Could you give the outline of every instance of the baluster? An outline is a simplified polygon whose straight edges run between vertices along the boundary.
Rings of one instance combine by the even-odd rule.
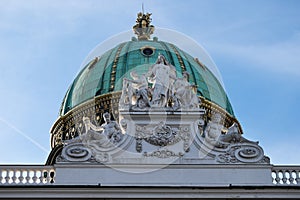
[[[279,173],[281,171],[276,170],[274,171],[276,175],[275,182],[276,180],[276,184],[280,184],[280,180]]]
[[[43,181],[43,170],[41,170],[40,173],[41,173],[39,177],[40,183],[41,184],[45,183]]]
[[[26,176],[25,180],[26,178],[26,183],[29,184],[30,184],[30,178],[31,180],[30,175],[30,170],[26,170]]]
[[[16,170],[12,170],[12,175],[11,179],[13,184],[16,184],[17,177],[16,176]]]
[[[276,179],[277,175],[277,172],[274,170],[272,170],[271,175],[272,179],[272,183],[276,185],[277,183]]]
[[[35,183],[34,179],[34,175],[35,171],[31,169],[29,172],[30,182],[30,184],[34,184]]]
[[[4,180],[3,171],[2,169],[0,172],[0,184],[3,184]]]
[[[7,171],[6,170],[2,170],[1,173],[1,182],[2,184],[6,184],[6,178],[5,180],[7,173]]]
[[[47,170],[47,184],[51,183],[52,179],[51,174],[51,170]]]
[[[28,183],[27,176],[28,174],[26,169],[24,169],[23,172],[23,181],[24,179],[23,183],[26,184]]]
[[[299,186],[300,182],[299,172],[300,174],[299,170],[295,170],[296,174],[296,179],[295,177],[296,183],[297,184],[298,184]]]
[[[37,182],[37,176],[36,175],[37,171],[35,170],[32,171],[33,175],[32,177],[33,183],[34,184],[38,183]]]
[[[15,179],[14,183],[16,184],[20,184],[20,170],[18,169],[13,170],[15,171]]]
[[[6,182],[6,184],[10,184],[11,178],[10,174],[11,176],[11,171],[9,170],[7,170],[7,173],[5,178]]]
[[[55,181],[55,172],[56,171],[52,170],[50,172],[50,178],[51,178],[49,183],[53,184]]]
[[[7,169],[6,174],[5,180],[6,184],[9,184],[10,178],[10,170],[8,170]]]
[[[273,169],[271,173],[272,183],[275,184],[276,184],[275,178],[276,176],[276,174]]]
[[[21,184],[24,184],[23,180],[24,182],[24,169],[23,171],[21,168],[20,173],[19,179]]]
[[[284,185],[287,184],[286,170],[282,170],[282,174],[283,176],[282,180]]]
[[[289,180],[290,178],[290,170],[285,170],[284,174],[285,172],[286,184],[289,185],[291,184]]]
[[[295,180],[293,176],[293,175],[295,171],[291,170],[289,170],[289,181],[292,186],[294,184],[294,180]]]
[[[48,183],[48,172],[49,171],[45,170],[43,172],[43,183],[46,184]]]
[[[39,184],[43,183],[41,181],[41,179],[42,173],[40,169],[37,169],[36,172],[37,179],[36,183]]]

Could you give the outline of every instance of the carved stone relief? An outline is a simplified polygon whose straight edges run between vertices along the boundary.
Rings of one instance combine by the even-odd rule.
[[[259,162],[264,163],[269,163],[269,160],[266,156],[265,158],[263,150],[260,146],[253,144],[246,143],[244,144],[236,144],[230,145],[226,152],[224,153],[219,154],[216,159],[217,159],[217,162],[222,163],[255,163]]]
[[[71,162],[84,162],[90,160],[92,156],[92,152],[89,148],[85,147],[82,143],[75,143],[68,145],[64,148],[63,149],[62,154],[62,158],[66,158],[64,159]]]
[[[169,125],[167,125],[162,121],[157,125],[149,125],[141,126],[137,125],[136,128],[136,133],[135,137],[136,141],[136,148],[137,152],[142,152],[143,148],[142,142],[144,141],[150,144],[155,146],[162,147],[173,145],[179,142],[179,141],[183,141],[183,146],[182,151],[184,152],[188,152],[189,150],[189,146],[191,142],[190,133],[190,129],[188,125],[182,126],[173,127]]]

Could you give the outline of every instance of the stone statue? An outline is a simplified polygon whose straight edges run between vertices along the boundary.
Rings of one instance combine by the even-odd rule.
[[[115,143],[119,142],[122,138],[123,134],[122,136],[121,130],[119,126],[116,121],[113,121],[109,118],[111,118],[111,115],[107,112],[103,114],[103,116],[105,123],[100,126],[103,128],[103,134],[107,136],[107,137],[111,142]]]
[[[150,107],[150,103],[148,95],[148,84],[147,79],[145,76],[145,74],[139,75],[134,71],[133,70],[130,74],[133,79],[134,80],[131,80],[126,78],[122,79],[126,81],[130,84],[127,84],[128,95],[129,101],[131,105],[133,104],[132,99],[134,97],[135,97],[136,103],[136,107],[141,108]]]
[[[204,131],[205,137],[205,141],[214,146],[222,148],[225,148],[231,144],[238,143],[250,143],[255,144],[258,142],[255,142],[248,140],[243,137],[242,136],[238,126],[235,122],[233,125],[227,129],[226,133],[222,133],[223,131],[225,132],[225,128],[221,123],[221,115],[217,113],[218,114],[216,114],[212,116],[212,120],[208,123],[206,128]]]
[[[245,139],[247,138],[242,137],[241,131],[240,130],[237,124],[238,123],[233,123],[228,129],[226,134],[220,136],[222,137],[219,139],[223,142],[230,143],[245,143],[243,142],[252,143],[258,143]]]
[[[177,79],[176,70],[176,68],[172,65],[169,63],[167,63],[170,68],[169,84],[168,101],[169,105],[167,105],[171,107],[175,110],[179,108],[179,103],[176,97],[175,96],[175,91],[174,84]]]
[[[132,101],[132,98],[133,92],[131,88],[132,88],[131,83],[126,80],[128,79],[123,78],[122,94],[121,95],[119,102],[119,107],[121,108],[125,108],[123,107],[131,105]]]
[[[85,128],[85,133],[82,134],[75,138],[70,140],[66,140],[65,143],[67,145],[73,143],[81,143],[87,146],[97,146],[103,148],[107,148],[112,146],[112,144],[117,143],[121,140],[123,136],[121,132],[121,130],[119,126],[115,121],[111,121],[110,117],[111,117],[109,113],[104,113],[103,116],[105,122],[101,126],[97,126],[91,123],[90,119],[87,117],[83,117],[83,121]]]
[[[199,107],[199,99],[195,93],[193,92],[193,88],[196,87],[196,86],[189,83],[189,75],[187,72],[183,72],[183,78],[179,78],[175,81],[174,90],[175,98],[179,103],[180,107],[186,109],[194,109]]]
[[[189,83],[189,74],[186,72],[183,73],[183,78],[177,78],[176,73],[176,68],[167,61],[163,55],[159,55],[155,64],[150,68],[146,74],[138,75],[134,70],[130,73],[132,80],[123,77],[123,83],[122,94],[119,103],[119,108],[123,109],[126,108],[138,109],[155,108],[164,108],[168,107],[168,109],[175,110],[182,108],[185,109],[198,109],[199,107],[200,101],[196,94],[193,90],[196,86]],[[152,89],[148,88],[149,83],[152,84]]]
[[[175,79],[177,78],[172,76],[171,68],[170,66],[163,55],[159,55],[157,61],[149,71],[147,74],[150,83],[153,83],[153,91],[151,103],[151,107],[166,107],[168,98],[168,95],[170,83],[170,78]]]
[[[212,115],[211,121],[209,121],[204,131],[204,133],[205,141],[210,144],[214,146],[215,146],[219,143],[220,137],[222,133],[223,128],[224,128],[223,124],[221,124],[221,116],[219,113],[215,113],[217,114]]]

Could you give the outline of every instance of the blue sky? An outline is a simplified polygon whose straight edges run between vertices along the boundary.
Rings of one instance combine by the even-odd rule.
[[[300,156],[298,146],[300,139],[299,120],[300,104],[300,2],[288,0],[264,0],[230,0],[226,1],[220,0],[195,1],[165,0],[163,1],[144,1],[145,11],[153,13],[153,24],[158,27],[176,30],[193,38],[206,49],[218,67],[222,75],[226,90],[233,106],[235,114],[242,126],[246,138],[259,141],[273,164],[300,164]],[[107,1],[89,0],[82,1],[78,0],[67,1],[51,0],[0,0],[0,122],[0,164],[44,164],[50,149],[50,128],[57,118],[60,105],[67,89],[78,72],[84,59],[95,46],[111,36],[131,29],[135,22],[137,12],[141,10],[142,1],[134,0],[111,0]]]

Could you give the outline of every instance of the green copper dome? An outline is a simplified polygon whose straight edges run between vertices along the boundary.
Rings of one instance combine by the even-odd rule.
[[[193,57],[173,44],[167,42],[159,41],[156,37],[152,40],[134,40],[122,43],[95,58],[86,65],[77,76],[67,92],[62,104],[60,115],[64,115],[69,111],[80,104],[97,96],[113,92],[122,90],[122,81],[124,77],[130,78],[129,72],[133,70],[140,74],[142,73],[146,73],[151,66],[155,63],[158,56],[160,54],[164,55],[168,62],[173,65],[176,69],[178,77],[182,77],[182,72],[186,71],[190,74],[189,81],[193,84],[197,85],[197,94],[210,101],[218,105],[227,111],[230,115],[234,116],[232,108],[224,89],[214,74],[200,61],[196,58]]]

